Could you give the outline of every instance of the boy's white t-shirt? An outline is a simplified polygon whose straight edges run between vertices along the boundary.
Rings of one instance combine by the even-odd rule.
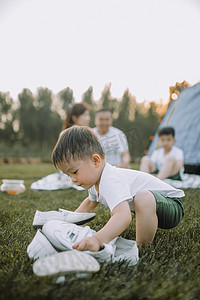
[[[173,157],[176,161],[181,160],[183,161],[184,159],[183,150],[175,146],[172,146],[172,147],[169,153],[165,155],[164,150],[164,148],[162,147],[154,151],[151,156],[151,160],[155,165],[158,170],[160,170],[162,167],[166,158],[169,157]]]
[[[180,198],[185,196],[183,191],[175,188],[164,182],[150,174],[135,170],[116,167],[106,163],[101,176],[99,187],[99,196],[94,185],[88,191],[90,200],[93,201],[99,202],[108,207],[112,211],[117,205],[126,200],[128,200],[131,210],[134,210],[133,205],[134,196],[140,191],[147,191],[149,190],[157,192],[164,196],[175,198]]]
[[[93,130],[96,134],[106,156],[106,161],[112,165],[116,166],[117,165],[121,163],[121,153],[129,151],[127,139],[125,135],[122,131],[117,128],[110,126],[108,131],[106,134],[102,135],[99,134],[98,131],[97,127],[93,128]]]

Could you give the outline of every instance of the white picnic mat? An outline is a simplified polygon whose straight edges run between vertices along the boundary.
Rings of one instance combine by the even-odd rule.
[[[164,179],[165,182],[171,185],[176,188],[200,188],[200,177],[199,175],[189,174],[184,173],[182,176],[182,181],[173,180],[169,179]]]
[[[52,174],[51,174],[44,177],[37,181],[32,183],[31,185],[31,189],[36,191],[37,190],[51,190],[66,189],[73,188],[77,190],[84,190],[84,188],[76,186],[76,185],[72,183],[71,178],[67,175],[61,172],[57,172]],[[169,179],[164,179],[165,182],[175,187],[176,188],[200,188],[200,177],[199,175],[189,174],[184,173],[182,176],[182,181],[173,180]]]
[[[67,175],[63,173],[60,171],[46,176],[37,181],[32,183],[30,187],[31,189],[35,191],[40,190],[51,190],[66,189],[73,188],[77,190],[84,190],[84,188],[76,186],[71,180],[71,178]]]

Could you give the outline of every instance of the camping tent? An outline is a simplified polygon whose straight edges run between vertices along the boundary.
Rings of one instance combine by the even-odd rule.
[[[192,86],[187,87],[180,91],[179,95],[177,99],[172,101],[161,123],[160,124],[151,144],[150,145],[147,155],[151,155],[154,150],[159,146],[157,144],[158,140],[158,130],[169,125],[175,129],[175,145],[183,150],[184,154],[185,173],[194,174],[200,175],[200,82]]]

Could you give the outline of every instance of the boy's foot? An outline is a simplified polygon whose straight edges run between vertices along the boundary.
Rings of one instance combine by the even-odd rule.
[[[57,253],[57,252],[55,249],[46,237],[45,237],[40,229],[39,228],[35,236],[32,241],[28,246],[27,249],[27,253],[29,258],[34,260]]]
[[[38,259],[33,265],[33,272],[38,276],[50,276],[59,275],[59,276],[68,274],[69,273],[75,273],[79,272],[80,273],[95,272],[99,271],[100,267],[98,262],[96,259],[89,255],[79,251],[67,251],[59,253],[50,256]]]
[[[33,227],[36,228],[42,228],[42,227],[47,221],[52,220],[57,220],[64,221],[68,223],[71,223],[79,225],[83,224],[90,221],[95,218],[96,214],[94,213],[82,213],[74,212],[62,209],[59,209],[59,211],[50,211],[44,212],[37,210],[34,216],[33,223]]]
[[[49,221],[45,223],[42,230],[44,234],[49,240],[57,249],[65,251],[70,250],[81,252],[77,250],[73,250],[72,246],[77,242],[81,241],[82,240],[86,237],[91,237],[97,232],[93,230],[88,226],[82,227],[74,224],[70,224],[65,222],[53,220],[54,221]],[[80,251],[83,253],[89,254],[95,258],[100,262],[111,262],[114,256],[115,249],[115,245],[107,244],[103,244],[104,248],[101,250],[97,252],[87,251]]]

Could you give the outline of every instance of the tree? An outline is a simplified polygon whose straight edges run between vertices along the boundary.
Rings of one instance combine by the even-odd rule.
[[[53,147],[58,137],[61,130],[61,123],[62,123],[59,115],[56,111],[52,111],[52,93],[49,89],[45,88],[39,88],[38,91],[36,99],[36,103],[37,117],[36,116],[37,124],[37,138],[43,154],[45,154],[45,153],[48,149]]]
[[[134,126],[133,121],[133,120],[135,116],[136,105],[136,101],[135,97],[132,96],[128,89],[124,91],[124,93],[120,102],[118,101],[119,105],[118,106],[118,110],[117,112],[115,111],[117,118],[113,120],[113,125],[118,128],[124,132],[126,136],[128,141],[129,149],[131,156],[133,156],[133,151],[137,142],[138,136],[138,132]]]
[[[150,102],[149,108],[145,111],[141,109],[142,107],[141,105],[137,105],[135,113],[135,118],[132,124],[132,128],[134,128],[135,132],[135,137],[133,140],[133,145],[132,156],[137,157],[141,157],[144,155],[144,151],[149,147],[151,137],[153,136],[158,126],[160,117],[161,117],[156,111],[156,103],[154,102]]]
[[[19,101],[19,107],[17,115],[18,115],[19,123],[19,138],[21,141],[23,146],[28,146],[31,144],[37,143],[37,134],[38,130],[37,125],[37,118],[36,109],[34,105],[34,97],[32,93],[29,89],[23,89],[23,90],[19,95],[18,97]]]
[[[89,126],[92,127],[96,126],[95,125],[95,113],[97,106],[97,105],[94,100],[93,95],[93,88],[91,85],[82,96],[82,102],[84,102],[88,104],[90,109],[90,122]]]
[[[5,142],[5,144],[13,144],[16,138],[16,134],[13,128],[13,124],[16,116],[14,112],[14,104],[13,100],[10,96],[9,93],[4,93],[0,92],[0,140]]]
[[[67,110],[69,106],[74,104],[74,99],[73,92],[68,86],[67,88],[62,90],[58,93],[58,97],[59,97],[62,103],[62,108],[65,110],[63,111],[67,111]]]
[[[104,89],[101,94],[100,103],[101,108],[103,109],[107,109],[111,111],[113,113],[115,111],[117,104],[117,99],[113,98],[112,99],[110,88],[111,88],[111,84],[106,84],[108,85],[105,85]]]
[[[134,113],[136,104],[136,100],[135,99],[131,94],[128,89],[123,93],[122,99],[119,104],[118,113],[118,117],[116,121],[115,120],[115,125],[120,129],[124,131],[129,129],[131,122],[134,118]]]

